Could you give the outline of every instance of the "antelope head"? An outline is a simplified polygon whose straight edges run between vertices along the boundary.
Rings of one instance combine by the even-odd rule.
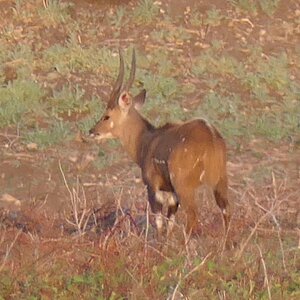
[[[132,127],[138,114],[137,110],[141,107],[145,100],[146,92],[144,89],[137,95],[132,97],[129,91],[135,79],[136,65],[135,51],[133,49],[132,57],[130,75],[128,80],[124,85],[124,58],[120,49],[119,54],[120,63],[119,68],[119,73],[110,95],[106,110],[102,117],[89,132],[90,136],[98,140],[114,138],[120,138],[122,141],[122,136],[131,130]]]

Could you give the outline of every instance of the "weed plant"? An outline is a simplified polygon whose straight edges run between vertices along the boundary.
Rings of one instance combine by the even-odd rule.
[[[37,144],[38,148],[43,149],[47,148],[54,145],[60,144],[69,140],[74,136],[71,133],[71,128],[70,124],[65,122],[59,121],[55,121],[55,122],[51,124],[48,128],[40,128],[38,127],[30,131],[25,132],[24,137],[24,141],[26,144],[33,143]]]
[[[134,9],[133,14],[132,20],[138,24],[148,24],[154,21],[157,17],[159,13],[159,8],[157,4],[152,0],[140,0],[138,6]]]
[[[63,2],[59,0],[47,0],[49,1],[45,1],[45,6],[38,11],[41,21],[47,26],[56,26],[61,23],[65,23],[69,21],[70,21],[70,11],[71,3],[69,2]]]
[[[9,126],[21,122],[26,123],[26,119],[36,116],[40,114],[42,110],[42,105],[41,103],[44,96],[44,92],[42,88],[37,83],[30,80],[25,80],[19,79],[9,83],[7,84],[9,85],[0,87],[0,127]]]

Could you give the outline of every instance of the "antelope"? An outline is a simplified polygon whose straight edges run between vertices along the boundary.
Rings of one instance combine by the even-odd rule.
[[[141,115],[139,111],[145,101],[146,95],[145,89],[135,96],[131,96],[129,91],[134,81],[136,69],[135,51],[133,49],[130,74],[128,80],[124,85],[124,60],[120,49],[119,54],[119,73],[111,92],[106,111],[102,117],[89,132],[91,137],[96,140],[115,138],[119,139],[122,145],[131,157],[140,167],[143,181],[146,186],[150,207],[155,216],[155,221],[159,237],[163,230],[163,218],[162,213],[163,205],[167,205],[167,237],[172,230],[175,220],[175,215],[180,204],[187,216],[186,231],[190,235],[197,223],[197,209],[196,192],[201,185],[211,186],[217,204],[221,210],[224,224],[227,232],[230,216],[228,209],[228,183],[226,167],[226,147],[225,142],[218,130],[203,119],[197,119],[179,124],[168,123],[161,127],[156,128]]]

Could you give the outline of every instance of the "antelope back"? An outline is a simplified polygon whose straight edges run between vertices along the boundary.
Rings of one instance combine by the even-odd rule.
[[[124,85],[124,59],[121,51],[119,51],[120,64],[118,77],[113,87],[107,106],[105,113],[102,117],[90,131],[90,135],[94,137],[98,140],[110,138],[120,138],[130,130],[135,126],[135,118],[137,118],[137,110],[141,107],[145,100],[146,95],[146,91],[142,90],[139,94],[134,97],[130,95],[129,91],[135,79],[136,63],[135,52],[133,49],[130,74],[128,80]]]

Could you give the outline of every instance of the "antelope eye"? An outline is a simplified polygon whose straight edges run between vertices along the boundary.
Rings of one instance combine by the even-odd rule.
[[[107,115],[103,117],[103,121],[105,121],[109,119],[110,117]]]

